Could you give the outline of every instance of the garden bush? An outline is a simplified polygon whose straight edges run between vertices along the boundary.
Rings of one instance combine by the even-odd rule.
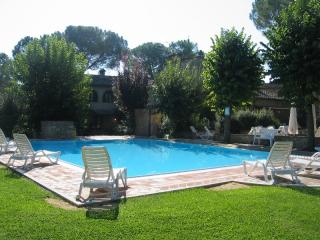
[[[270,126],[279,127],[280,123],[279,119],[276,118],[273,113],[272,110],[263,109],[257,112],[257,120],[256,124],[257,126],[260,125],[264,127]]]
[[[234,113],[234,114],[231,120],[231,129],[232,133],[240,133],[241,131],[245,131],[250,129],[251,127],[256,126],[261,126],[265,127],[270,126],[279,127],[280,123],[279,119],[277,119],[272,111],[272,110],[265,109],[257,110],[251,110],[247,109],[245,110],[240,110]]]

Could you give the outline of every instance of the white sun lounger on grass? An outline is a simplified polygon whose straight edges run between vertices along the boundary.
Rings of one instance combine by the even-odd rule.
[[[127,187],[127,168],[113,168],[110,157],[105,147],[92,147],[84,146],[82,149],[82,158],[84,163],[85,169],[80,186],[79,193],[76,199],[80,199],[83,187],[90,188],[90,192],[92,192],[93,188],[98,188],[107,189],[111,190],[111,199],[113,200],[118,198],[119,188],[119,180],[121,180],[124,187]]]
[[[17,149],[14,153],[10,158],[8,162],[8,164],[12,164],[13,165],[15,160],[20,159],[18,160],[23,160],[25,161],[23,167],[24,169],[27,165],[27,163],[30,158],[30,164],[32,167],[34,163],[40,161],[40,158],[44,157],[53,163],[57,163],[60,157],[61,153],[60,151],[54,152],[46,150],[41,150],[35,151],[32,146],[29,140],[25,134],[13,134],[14,139],[15,143],[16,141]]]
[[[261,167],[263,168],[265,181],[268,182],[274,183],[274,176],[278,174],[281,175],[287,174],[291,175],[293,182],[299,182],[297,175],[296,169],[292,168],[289,158],[293,146],[293,142],[283,141],[285,142],[275,142],[269,153],[267,160],[247,161],[243,161],[244,173],[249,176],[256,168]],[[252,166],[248,172],[247,165]],[[270,172],[271,179],[270,181],[268,176]]]
[[[0,127],[0,153],[7,153],[9,148],[15,147],[16,146],[14,141],[9,141],[6,137],[4,133]]]
[[[316,152],[311,156],[310,157],[304,156],[292,155],[290,156],[290,160],[292,164],[293,167],[298,169],[298,172],[304,172],[308,174],[312,173],[318,169],[320,169],[320,152]]]

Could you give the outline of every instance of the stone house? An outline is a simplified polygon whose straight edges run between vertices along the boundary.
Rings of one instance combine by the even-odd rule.
[[[279,93],[281,87],[279,84],[269,83],[264,83],[266,84],[262,85],[255,98],[253,102],[253,108],[258,109],[266,108],[272,110],[277,118],[279,119],[281,124],[288,124],[289,117],[291,104],[284,99]],[[298,115],[298,122],[300,122],[304,126],[303,122],[305,122],[305,113],[301,110],[297,109]],[[316,110],[317,122],[319,122],[320,110],[320,109],[319,105],[316,105]]]
[[[91,130],[95,133],[111,132],[115,125],[117,120],[115,117],[116,105],[115,107],[112,88],[113,84],[117,77],[113,76],[107,76],[103,74],[97,75],[91,75],[92,79],[92,91],[90,108],[91,110]]]

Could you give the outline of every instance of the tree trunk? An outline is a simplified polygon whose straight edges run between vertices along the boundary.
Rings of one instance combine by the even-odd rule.
[[[306,110],[307,124],[307,138],[308,136],[307,143],[307,150],[310,151],[314,151],[315,143],[314,124],[312,108],[312,104],[308,105]]]
[[[230,143],[231,133],[231,107],[229,107],[229,114],[225,112],[227,111],[225,109],[224,120],[224,142],[226,143]]]

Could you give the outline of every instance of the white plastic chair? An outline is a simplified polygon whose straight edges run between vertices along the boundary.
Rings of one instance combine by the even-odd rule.
[[[311,156],[306,156],[292,155],[290,156],[290,160],[292,164],[293,167],[298,169],[298,172],[304,172],[308,174],[312,173],[318,169],[320,169],[320,152],[316,152]]]
[[[16,145],[14,141],[9,141],[6,137],[4,133],[0,127],[0,153],[7,153],[9,148],[15,147]]]
[[[194,126],[190,126],[190,128],[193,134],[197,137],[201,139],[207,139],[207,136],[205,134],[201,134],[196,130]]]
[[[212,139],[214,137],[214,133],[207,128],[207,126],[204,127],[205,131],[205,137],[208,139]]]
[[[83,187],[90,188],[90,192],[92,192],[94,188],[111,189],[111,199],[113,200],[118,198],[119,186],[119,180],[121,180],[124,187],[127,187],[127,168],[113,168],[110,157],[105,147],[92,147],[84,146],[82,149],[82,158],[84,163],[85,169],[80,186],[78,195],[77,200],[81,199],[81,195]]]
[[[25,161],[23,167],[24,169],[27,165],[28,159],[30,159],[30,164],[32,167],[34,163],[39,161],[43,157],[47,158],[49,161],[56,164],[58,161],[60,157],[61,153],[60,151],[55,152],[46,150],[41,150],[35,151],[32,146],[30,142],[25,134],[13,134],[14,140],[16,142],[17,148],[13,155],[9,158],[8,164],[8,166],[12,160],[12,164],[13,166],[15,160],[20,159],[18,160],[23,160]]]
[[[294,182],[300,182],[297,176],[297,170],[293,168],[289,159],[290,154],[293,146],[293,142],[283,142],[275,142],[269,153],[267,160],[247,161],[243,161],[244,173],[249,176],[256,168],[261,167],[263,168],[265,181],[268,182],[274,183],[274,176],[277,174],[281,175],[284,174],[290,174]],[[251,165],[251,168],[248,172],[247,165]],[[269,171],[271,176],[271,180],[268,179]]]

